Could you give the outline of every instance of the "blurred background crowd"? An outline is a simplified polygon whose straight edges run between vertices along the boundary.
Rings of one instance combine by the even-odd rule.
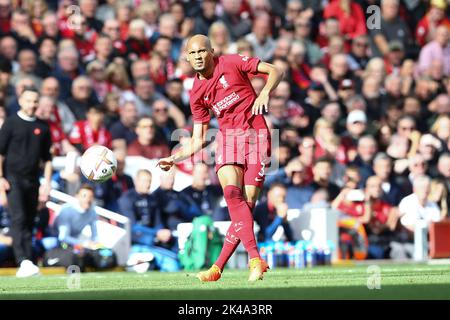
[[[93,199],[98,205],[129,217],[134,225],[149,229],[133,229],[133,243],[153,245],[176,252],[177,246],[173,233],[179,222],[190,222],[195,216],[210,215],[216,222],[229,219],[212,165],[186,160],[175,169],[192,176],[192,185],[180,191],[173,190],[174,172],[164,175],[160,187],[150,193],[151,174],[143,169],[131,177],[124,172],[127,156],[140,156],[151,159],[168,156],[180,141],[172,141],[171,134],[177,129],[191,130],[192,125],[189,97],[195,74],[186,60],[184,46],[189,36],[199,33],[209,36],[216,55],[240,53],[272,63],[285,71],[285,77],[271,96],[266,118],[270,128],[279,130],[280,141],[272,155],[280,167],[267,174],[263,196],[255,209],[255,220],[260,226],[258,240],[269,241],[280,225],[287,240],[298,240],[298,234],[290,229],[288,214],[290,209],[305,210],[321,207],[339,211],[344,222],[351,218],[352,226],[340,223],[340,253],[342,258],[355,258],[355,226],[361,225],[368,244],[364,258],[411,258],[414,226],[418,221],[435,222],[448,217],[450,176],[450,19],[449,2],[445,0],[204,0],[172,1],[167,0],[0,0],[0,124],[19,109],[17,98],[26,86],[35,85],[41,92],[37,116],[50,124],[53,142],[52,152],[55,157],[73,153],[81,154],[91,145],[100,144],[113,149],[118,160],[117,174],[108,182],[91,186]],[[54,187],[71,195],[80,194],[79,185],[86,182],[78,172],[61,170],[54,173]],[[0,263],[8,261],[9,247],[7,208],[1,208]],[[47,237],[53,221],[43,205],[35,236],[37,240]],[[251,80],[257,94],[264,87],[265,78],[253,74]],[[213,119],[210,126],[218,127]]]

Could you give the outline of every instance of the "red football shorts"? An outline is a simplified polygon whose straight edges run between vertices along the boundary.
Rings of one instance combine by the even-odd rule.
[[[216,138],[217,147],[215,157],[216,164],[215,168],[216,172],[223,166],[232,164],[241,166],[244,170],[244,185],[253,185],[261,188],[264,182],[266,168],[270,165],[271,149],[271,139],[270,132],[266,129],[251,129],[246,131],[240,130],[233,130],[227,129],[226,132],[218,131]]]

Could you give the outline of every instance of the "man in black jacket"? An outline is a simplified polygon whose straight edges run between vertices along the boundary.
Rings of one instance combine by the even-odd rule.
[[[50,151],[51,143],[50,129],[46,123],[36,118],[35,113],[38,106],[39,94],[35,88],[26,86],[19,99],[20,110],[6,120],[0,131],[0,192],[7,192],[7,200],[1,202],[7,202],[11,219],[11,235],[13,239],[13,249],[16,261],[20,266],[16,276],[21,277],[31,276],[39,273],[39,269],[32,261],[32,232],[37,211],[38,201],[47,201],[50,189],[52,170],[51,155]],[[40,166],[41,162],[45,163],[44,171],[45,183],[39,188]]]

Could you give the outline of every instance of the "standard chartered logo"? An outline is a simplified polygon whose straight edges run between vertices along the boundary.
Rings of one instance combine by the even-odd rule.
[[[217,116],[219,116],[221,111],[226,108],[230,106],[241,98],[240,97],[236,92],[234,92],[232,93],[212,106],[213,109]]]

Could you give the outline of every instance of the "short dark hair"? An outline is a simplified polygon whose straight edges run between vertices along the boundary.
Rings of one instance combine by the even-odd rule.
[[[38,89],[34,86],[24,86],[23,90],[21,94],[22,95],[26,92],[33,92],[38,94],[39,95],[40,93]]]
[[[280,188],[287,189],[287,186],[284,184],[280,182],[274,182],[276,183],[272,183],[269,188],[269,191],[274,189],[275,188],[279,187]]]
[[[87,109],[88,112],[92,110],[93,111],[94,111],[105,114],[106,112],[106,107],[102,104],[91,104],[93,105],[89,105]]]
[[[82,190],[89,190],[95,194],[95,191],[93,186],[87,183],[85,183],[81,185],[78,189],[77,193],[78,193]]]
[[[57,41],[53,38],[49,36],[44,36],[39,39],[37,44],[37,48],[40,48],[44,42],[45,41],[47,40],[53,42],[57,47]]]
[[[315,161],[314,165],[316,165],[316,164],[324,162],[330,164],[331,167],[333,164],[333,160],[330,158],[326,156],[322,156],[324,157],[320,157]]]

